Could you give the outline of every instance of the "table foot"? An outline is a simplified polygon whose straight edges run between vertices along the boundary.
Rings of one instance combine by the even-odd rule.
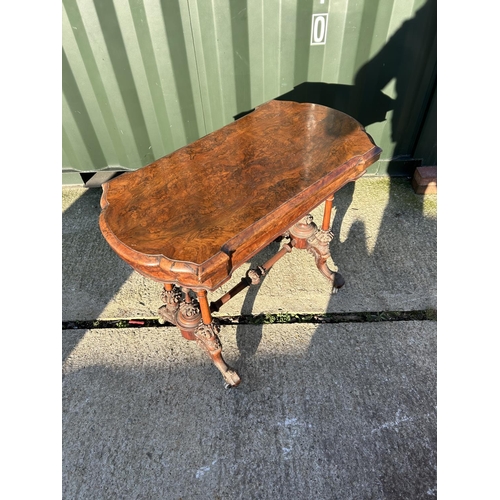
[[[330,293],[334,294],[337,293],[340,288],[345,285],[345,280],[341,274],[337,272],[333,272],[332,288],[332,292]]]

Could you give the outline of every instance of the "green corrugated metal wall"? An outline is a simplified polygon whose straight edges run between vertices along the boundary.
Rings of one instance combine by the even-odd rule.
[[[63,0],[63,173],[137,169],[232,121],[239,115],[272,98],[318,102],[347,112],[359,120],[384,151],[381,160],[368,171],[377,174],[397,174],[415,166],[415,159],[436,164],[435,99],[436,73],[436,0]],[[319,37],[326,32],[325,44],[311,45],[313,14],[328,14],[327,23],[318,23],[315,33]]]

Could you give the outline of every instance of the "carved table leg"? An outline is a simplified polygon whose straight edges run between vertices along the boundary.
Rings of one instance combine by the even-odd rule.
[[[233,387],[239,385],[240,381],[240,377],[234,369],[227,365],[222,356],[222,346],[217,334],[221,328],[213,322],[207,298],[207,292],[203,290],[196,292],[201,309],[202,321],[195,332],[196,339],[199,345],[205,349],[211,358],[214,364],[220,371],[226,383],[226,387]]]
[[[328,268],[326,261],[331,257],[329,244],[333,237],[331,231],[323,229],[320,230],[313,221],[311,214],[304,217],[290,229],[290,233],[293,238],[294,246],[300,249],[305,249],[314,256],[316,265],[318,269],[327,279],[331,281],[333,286],[332,293],[336,293],[344,284],[345,282],[341,274],[333,271]],[[329,225],[329,216],[325,215],[322,226]],[[327,207],[327,210],[331,211],[331,207]]]
[[[195,333],[199,326],[202,318],[199,306],[197,299],[193,300],[189,294],[189,289],[183,289],[185,296],[178,309],[176,317],[176,323],[180,330],[183,337],[189,340],[198,340]]]
[[[214,364],[220,371],[226,383],[226,387],[237,386],[240,382],[240,378],[236,371],[226,364],[222,356],[222,347],[218,335],[220,328],[213,321],[207,299],[207,294],[204,290],[196,292],[198,300],[190,298],[189,289],[181,289],[170,284],[164,284],[164,290],[162,294],[162,300],[166,303],[158,310],[160,317],[159,322],[163,324],[167,321],[179,328],[183,337],[189,340],[195,340],[210,356]],[[184,299],[181,298],[184,292]]]
[[[165,304],[159,308],[159,323],[164,325],[165,321],[177,326],[180,330],[182,335],[189,340],[196,340],[194,333],[198,326],[201,320],[201,314],[197,302],[192,300],[187,289],[180,289],[179,287],[169,284],[164,284],[164,290],[162,294],[162,299]]]
[[[308,244],[308,251],[313,254],[318,269],[325,277],[331,281],[333,286],[332,293],[336,293],[346,282],[340,273],[330,270],[325,262],[331,257],[329,246],[330,241],[333,239],[333,233],[329,231],[319,230],[307,240]]]
[[[176,326],[176,316],[182,296],[181,289],[171,284],[164,284],[164,290],[161,297],[163,302],[165,303],[158,311],[160,316],[159,320],[160,324],[164,324],[166,321]]]

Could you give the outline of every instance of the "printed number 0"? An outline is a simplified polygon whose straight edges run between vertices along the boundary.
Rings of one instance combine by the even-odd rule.
[[[317,16],[314,21],[313,28],[313,37],[314,43],[321,43],[323,40],[325,33],[325,17],[321,16]]]
[[[312,18],[311,41],[311,45],[323,45],[326,43],[327,27],[328,17],[328,13],[324,13],[320,14],[313,14]]]

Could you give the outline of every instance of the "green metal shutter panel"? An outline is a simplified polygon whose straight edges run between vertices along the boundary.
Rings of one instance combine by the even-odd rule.
[[[384,151],[381,160],[370,168],[369,173],[388,174],[395,163],[414,158],[415,152],[431,151],[435,137],[427,115],[435,92],[436,70],[436,0],[274,0],[63,0],[63,53],[62,57],[63,117],[63,172],[90,172],[137,169],[233,121],[236,117],[273,98],[318,102],[349,113],[360,121]],[[313,18],[316,14],[322,17],[314,33]],[[323,43],[311,44],[317,37],[324,34]]]
[[[205,134],[195,63],[188,11],[186,2],[167,2],[134,0],[128,1],[94,0],[63,0],[63,149],[68,163],[65,168],[83,171],[137,169]]]

